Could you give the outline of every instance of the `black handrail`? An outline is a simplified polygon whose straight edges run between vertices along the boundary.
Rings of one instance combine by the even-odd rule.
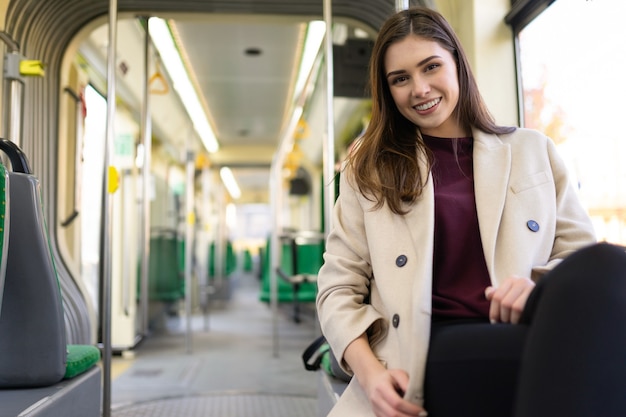
[[[0,150],[4,151],[10,160],[13,172],[16,172],[28,174],[32,174],[32,173],[28,159],[25,154],[16,144],[9,140],[5,139],[0,139]]]

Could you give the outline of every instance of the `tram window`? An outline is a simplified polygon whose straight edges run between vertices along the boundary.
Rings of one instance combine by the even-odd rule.
[[[524,28],[519,35],[520,61],[524,111],[524,125],[544,132],[555,141],[570,167],[581,197],[593,220],[599,239],[626,245],[626,142],[622,136],[622,122],[626,113],[626,78],[623,73],[626,66],[626,48],[622,42],[626,37],[626,25],[622,22],[626,12],[626,3],[622,0],[557,0]]]

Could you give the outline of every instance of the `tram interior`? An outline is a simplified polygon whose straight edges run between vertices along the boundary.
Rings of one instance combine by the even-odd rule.
[[[499,124],[520,125],[515,52],[510,21],[516,0],[447,0],[282,2],[216,1],[201,7],[190,1],[120,1],[112,35],[106,2],[75,1],[66,6],[85,21],[66,37],[54,65],[13,79],[7,78],[7,63],[16,58],[34,65],[50,46],[26,29],[45,25],[30,15],[55,13],[33,0],[0,0],[8,24],[1,37],[6,45],[2,130],[23,150],[32,167],[19,171],[19,159],[1,158],[10,171],[0,175],[7,210],[0,218],[3,250],[0,281],[0,417],[31,416],[240,416],[324,417],[346,383],[303,368],[302,352],[320,333],[313,302],[336,185],[333,179],[349,145],[367,125],[371,105],[366,89],[368,59],[377,24],[397,8],[419,4],[438,9],[451,22],[466,48],[483,93]],[[79,355],[89,365],[78,376],[62,377],[67,368],[54,369],[51,382],[15,380],[29,365],[36,374],[48,365],[27,359],[32,345],[34,357]],[[622,200],[610,205],[589,200],[590,211],[605,228],[617,224],[619,232],[605,232],[609,240],[626,232]],[[43,267],[31,277],[46,277],[49,292],[20,293],[18,264],[35,268],[38,259]],[[10,187],[24,180],[43,205],[32,207]],[[10,118],[19,106],[6,104],[23,93],[26,105],[22,130]],[[32,322],[55,334],[49,338],[42,329],[38,345],[22,329]],[[21,225],[36,227],[28,241],[15,236]],[[51,126],[54,133],[43,141],[37,134]],[[326,43],[325,29],[329,20],[333,26]]]
[[[119,14],[116,29],[114,137],[109,163],[116,167],[119,187],[112,198],[111,305],[108,313],[102,279],[104,265],[102,230],[107,202],[101,186],[106,163],[109,106],[107,102],[110,29],[107,15],[96,18],[75,35],[63,58],[60,122],[61,149],[79,149],[78,159],[67,158],[59,169],[59,182],[65,190],[58,206],[65,225],[57,234],[63,253],[79,261],[80,286],[93,324],[88,341],[106,351],[106,331],[99,320],[110,313],[110,392],[102,394],[103,415],[203,415],[207,412],[225,413],[236,407],[241,415],[283,415],[314,416],[317,409],[318,374],[305,371],[299,355],[319,334],[314,309],[315,275],[321,263],[324,233],[322,209],[324,188],[323,149],[327,129],[326,76],[324,65],[324,23],[321,15],[175,14]],[[347,142],[362,130],[369,107],[364,88],[373,28],[338,18],[334,25],[336,93],[332,103],[337,140]],[[59,402],[66,415],[93,415],[93,405],[70,409],[73,402],[96,402],[93,387],[107,384],[102,363],[76,379],[33,389],[15,385],[0,393],[6,412],[59,413]],[[142,277],[142,210],[149,211],[147,277]],[[279,247],[277,274],[272,274],[271,245]],[[278,205],[281,212],[277,226],[272,219],[272,207]],[[44,399],[61,395],[56,408]],[[236,190],[229,188],[227,176],[234,178]]]

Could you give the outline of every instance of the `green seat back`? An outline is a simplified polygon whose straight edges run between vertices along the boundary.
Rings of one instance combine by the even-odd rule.
[[[286,274],[292,274],[296,271],[301,274],[317,275],[323,261],[323,257],[324,244],[322,242],[313,244],[301,244],[297,246],[297,250],[298,264],[295,270],[292,259],[291,245],[287,243],[283,243],[281,252],[280,267]],[[267,250],[263,251],[260,300],[264,302],[269,302],[271,289],[270,282],[270,264],[271,248],[268,239]],[[317,284],[314,282],[305,282],[300,284],[296,299],[301,302],[314,302],[317,294]],[[282,279],[278,278],[278,302],[295,302],[293,286],[288,282]]]
[[[151,301],[160,301],[171,302],[184,298],[185,287],[184,286],[184,260],[181,260],[184,253],[184,244],[178,240],[175,234],[162,234],[151,237],[150,242],[149,275],[149,297]]]

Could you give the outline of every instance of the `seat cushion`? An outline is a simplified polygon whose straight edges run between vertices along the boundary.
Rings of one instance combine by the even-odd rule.
[[[97,347],[90,345],[67,345],[67,357],[66,370],[64,378],[67,379],[72,378],[86,371],[96,364],[100,359],[100,351]]]

